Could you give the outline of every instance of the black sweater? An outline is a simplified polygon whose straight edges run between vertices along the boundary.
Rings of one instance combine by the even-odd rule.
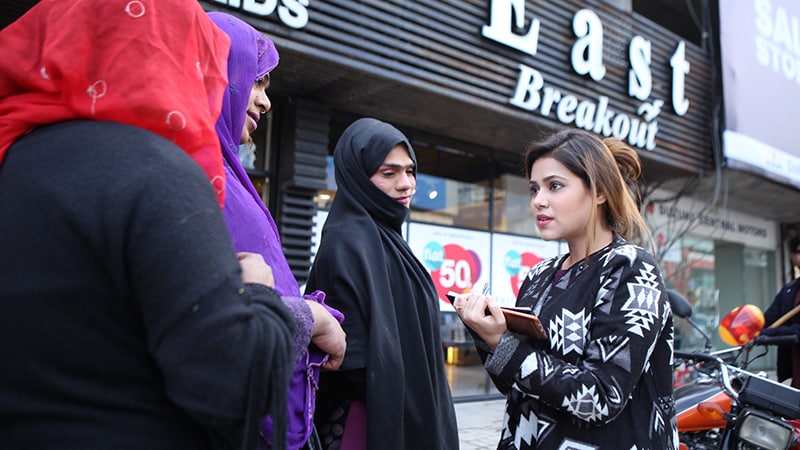
[[[172,449],[235,448],[257,437],[259,421],[281,394],[269,398],[269,391],[285,392],[292,360],[294,319],[273,290],[262,285],[242,285],[240,270],[212,189],[199,167],[180,149],[164,139],[140,129],[106,122],[74,121],[41,128],[12,144],[0,168],[0,441],[0,449]]]

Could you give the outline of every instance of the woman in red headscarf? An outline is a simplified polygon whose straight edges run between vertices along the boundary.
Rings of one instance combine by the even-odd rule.
[[[0,371],[0,448],[121,449],[162,449],[255,448],[261,418],[268,414],[276,420],[276,448],[283,448],[286,407],[285,398],[293,361],[294,318],[273,289],[273,274],[259,254],[235,254],[220,211],[225,190],[219,143],[214,127],[226,85],[227,36],[215,26],[195,0],[115,0],[42,1],[0,33],[0,350],[6,370]]]

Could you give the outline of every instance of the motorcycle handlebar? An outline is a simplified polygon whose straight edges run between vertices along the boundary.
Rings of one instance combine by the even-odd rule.
[[[731,386],[730,372],[737,372],[749,376],[753,374],[741,368],[729,365],[718,356],[714,354],[705,353],[700,351],[686,351],[674,350],[674,357],[680,359],[714,363],[719,369],[720,382],[723,388],[732,399],[738,400],[738,392]],[[768,345],[775,345],[798,344],[798,337],[795,335],[783,335],[779,336],[757,336],[739,349],[748,353],[752,346],[759,345],[763,346]]]
[[[797,335],[787,335],[767,336],[761,335],[757,336],[744,346],[751,346],[790,345],[800,343]],[[698,350],[694,351],[686,351],[674,350],[674,357],[681,359],[689,359],[697,361],[714,362],[721,362],[718,355],[706,353]],[[731,350],[743,349],[741,347],[736,347]]]
[[[698,351],[686,351],[674,350],[674,357],[687,360],[701,361],[710,362],[722,362],[716,356]]]
[[[765,336],[762,335],[756,336],[751,342],[752,345],[789,345],[798,343],[798,337],[794,334],[789,335]]]
[[[674,350],[674,357],[699,362],[707,362],[714,363],[719,369],[719,380],[723,388],[729,396],[735,400],[738,400],[738,392],[732,387],[731,380],[730,371],[743,372],[742,370],[728,364],[717,356],[708,353]]]

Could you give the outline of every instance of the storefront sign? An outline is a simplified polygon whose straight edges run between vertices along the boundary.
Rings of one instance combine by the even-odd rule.
[[[729,167],[745,170],[800,189],[800,149],[797,145],[796,126],[796,110],[800,97],[800,3],[795,0],[722,0],[720,4],[720,26],[721,68],[726,128],[723,133],[723,152]]]
[[[545,85],[545,79],[540,71],[525,64],[519,64],[519,73],[514,93],[508,103],[524,110],[537,112],[544,117],[554,116],[561,123],[585,129],[604,136],[614,136],[636,147],[654,150],[659,118],[665,99],[649,99],[653,86],[650,67],[652,56],[651,43],[646,38],[636,35],[629,41],[628,95],[642,102],[636,110],[636,116],[609,108],[609,98],[601,95],[593,99],[580,97]],[[524,34],[518,34],[513,31],[524,27],[526,0],[492,0],[489,23],[482,28],[483,36],[532,56],[537,54],[541,24],[539,19],[534,18]],[[570,60],[573,71],[580,76],[588,76],[596,82],[602,81],[606,74],[606,68],[603,62],[603,24],[597,14],[589,9],[581,9],[575,13],[572,19],[572,30],[576,38],[571,48]],[[690,70],[690,64],[687,60],[684,41],[679,41],[669,61],[672,71],[671,107],[676,116],[684,116],[691,105],[685,95],[685,78]]]
[[[308,7],[309,9],[309,0],[213,0],[215,3],[224,5],[232,9],[240,9],[248,13],[261,17],[267,17],[277,12],[277,16],[282,23],[287,26],[296,29],[302,29],[308,24],[309,18]]]
[[[645,218],[650,229],[655,238],[659,240],[659,233],[668,238],[673,238],[677,235],[684,235],[697,238],[723,240],[742,244],[749,247],[773,250],[778,246],[777,233],[777,224],[773,221],[739,212],[724,209],[708,208],[707,202],[694,200],[684,197],[676,201],[660,203],[656,201],[648,203],[645,208]],[[674,194],[664,191],[660,191],[652,198],[674,198]]]
[[[411,222],[408,229],[409,245],[412,251],[428,270],[435,285],[440,301],[440,308],[452,311],[452,307],[446,297],[448,291],[462,293],[481,288],[490,281],[489,274],[490,234],[485,232],[417,223]]]
[[[541,239],[496,233],[492,237],[492,285],[491,293],[501,305],[514,306],[521,286],[531,268],[544,259],[558,255],[563,244],[563,252],[567,252],[566,245],[555,241],[545,241]]]

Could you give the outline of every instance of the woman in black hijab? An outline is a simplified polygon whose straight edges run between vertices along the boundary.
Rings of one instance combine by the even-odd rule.
[[[347,350],[340,371],[322,373],[316,420],[325,449],[340,440],[341,449],[458,449],[456,418],[444,368],[443,351],[440,335],[438,298],[430,276],[414,255],[401,234],[401,226],[408,216],[410,202],[416,183],[416,158],[408,139],[392,125],[370,118],[358,120],[346,128],[334,151],[335,175],[338,190],[323,230],[322,238],[307,286],[307,293],[319,289],[327,293],[326,303],[345,313],[343,327],[347,335]]]

